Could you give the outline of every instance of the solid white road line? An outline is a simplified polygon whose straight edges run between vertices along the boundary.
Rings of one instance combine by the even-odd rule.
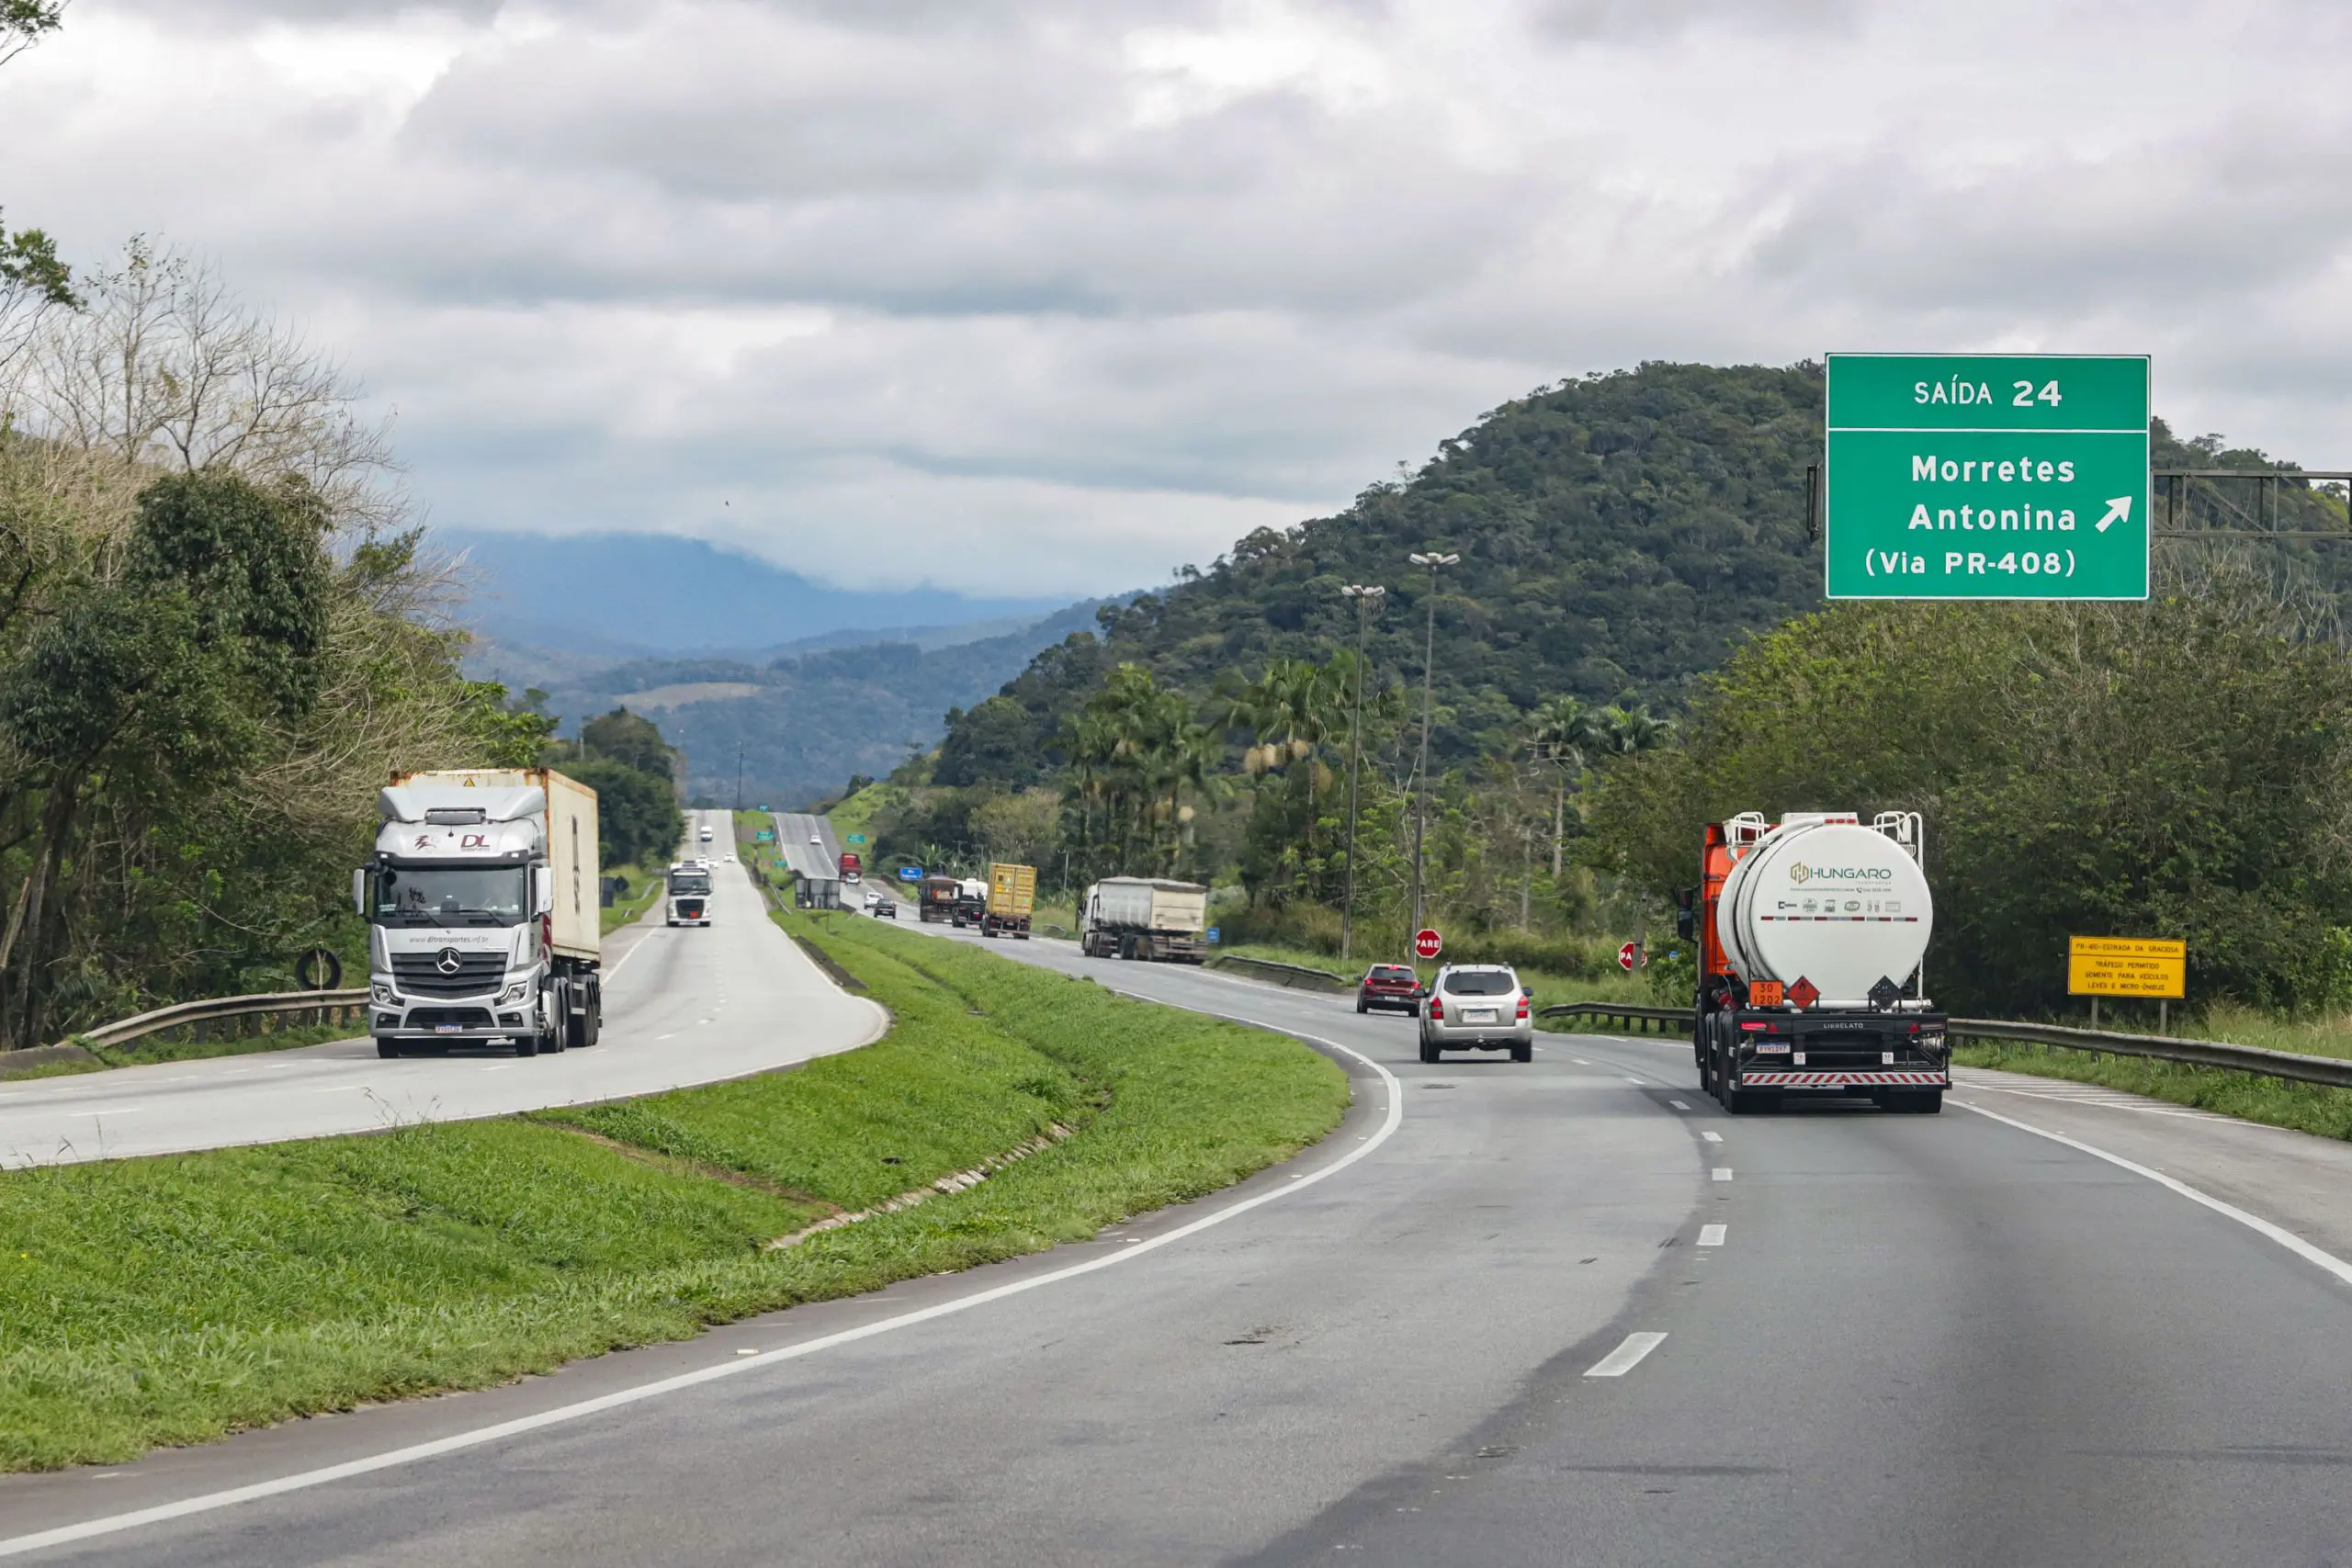
[[[1383,1065],[1350,1046],[1269,1025],[1258,1025],[1344,1053],[1376,1072],[1385,1089],[1387,1105],[1382,1124],[1367,1141],[1326,1167],[1157,1235],[1077,1264],[783,1348],[730,1360],[540,1413],[338,1464],[0,1540],[0,1557],[9,1557],[232,1506],[474,1448],[585,1417],[953,1314],[1133,1260],[1286,1196],[1304,1190],[1356,1163],[1380,1146],[1402,1124],[1403,1100],[1400,1083]],[[1632,1366],[1654,1346],[1645,1344],[1625,1365]]]
[[[1720,1144],[1724,1141],[1721,1134],[1712,1131],[1702,1131],[1701,1134],[1702,1140],[1712,1143]]]
[[[1953,1101],[1961,1107],[2013,1128],[2064,1145],[2149,1179],[2253,1230],[2347,1283],[2352,1283],[2352,1265],[2278,1225],[2198,1190],[2166,1174],[2069,1136],[2032,1125],[1961,1100]]]
[[[1702,1226],[1697,1245],[1702,1247],[1716,1247],[1724,1245],[1728,1225],[1722,1224],[1713,1224]]]
[[[1583,1374],[1586,1378],[1611,1378],[1622,1377],[1641,1362],[1668,1337],[1666,1333],[1645,1331],[1630,1334],[1621,1345]]]
[[[1732,1168],[1713,1168],[1712,1178],[1714,1181],[1728,1182],[1734,1179],[1734,1173]]]

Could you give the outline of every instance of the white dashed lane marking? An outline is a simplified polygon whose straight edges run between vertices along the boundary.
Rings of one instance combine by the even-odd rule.
[[[1634,1369],[1668,1337],[1667,1333],[1646,1331],[1630,1334],[1621,1345],[1583,1374],[1589,1378],[1620,1378]]]
[[[1714,1224],[1702,1226],[1697,1245],[1702,1247],[1717,1247],[1724,1245],[1727,1230],[1727,1224]]]

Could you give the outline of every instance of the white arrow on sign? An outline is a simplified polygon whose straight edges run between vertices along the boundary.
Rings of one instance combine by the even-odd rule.
[[[2109,499],[2107,502],[2108,512],[2096,525],[2097,530],[2103,533],[2116,522],[2129,520],[2132,501],[2131,496]]]

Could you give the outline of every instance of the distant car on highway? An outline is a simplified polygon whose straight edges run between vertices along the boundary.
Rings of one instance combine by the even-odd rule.
[[[897,903],[888,899],[883,899],[870,906],[872,915],[876,918],[896,920]]]
[[[1417,972],[1412,967],[1399,964],[1373,964],[1359,980],[1356,1010],[1361,1014],[1376,1010],[1417,1013],[1422,993]]]
[[[706,825],[699,829],[699,841],[705,843],[713,842],[714,831],[709,826]]]
[[[1420,1008],[1419,1058],[1424,1063],[1438,1062],[1442,1050],[1509,1050],[1514,1062],[1532,1062],[1533,1025],[1529,994],[1510,967],[1492,964],[1442,967],[1430,987]]]

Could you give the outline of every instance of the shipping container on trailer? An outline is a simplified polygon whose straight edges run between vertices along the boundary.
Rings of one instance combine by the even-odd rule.
[[[594,789],[548,769],[476,769],[394,773],[379,796],[379,828],[374,857],[353,878],[354,902],[370,928],[370,1027],[381,1056],[480,1044],[510,1045],[524,1055],[594,1044],[601,1033],[601,915],[597,798]]]
[[[1025,864],[992,862],[989,869],[987,902],[980,927],[984,937],[1010,935],[1020,941],[1030,939],[1036,878],[1035,868]]]

